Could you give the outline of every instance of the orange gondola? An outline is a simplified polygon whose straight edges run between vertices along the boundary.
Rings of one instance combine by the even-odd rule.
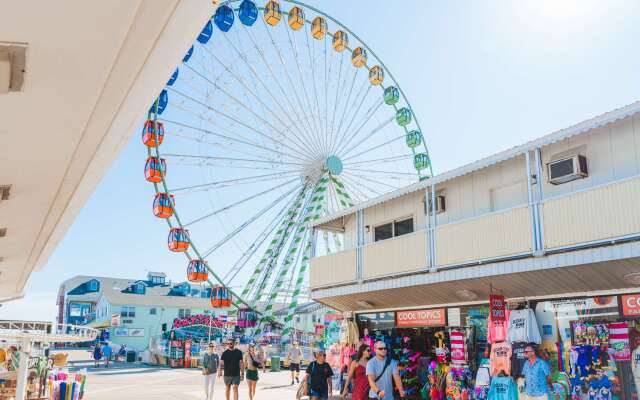
[[[189,240],[189,235],[187,229],[177,228],[170,228],[170,232],[168,238],[168,246],[171,251],[178,252],[186,252],[189,248],[190,243]]]
[[[198,259],[194,259],[189,262],[187,273],[187,278],[189,282],[196,283],[201,283],[207,281],[208,277],[207,262],[204,260]]]
[[[229,289],[223,286],[216,286],[211,288],[211,303],[212,307],[216,308],[220,308],[227,307],[231,306],[232,301],[231,300],[231,295]]]
[[[142,136],[142,140],[145,145],[149,147],[155,147],[159,146],[162,142],[164,137],[165,132],[163,124],[159,122],[150,119],[145,122],[143,129]],[[156,125],[157,127],[157,133],[156,130]]]
[[[144,171],[145,179],[149,182],[157,183],[161,182],[162,178],[166,173],[166,164],[165,159],[151,156],[147,158]]]
[[[156,217],[161,218],[170,218],[173,214],[173,208],[172,204],[173,200],[173,195],[169,195],[166,193],[157,193],[154,200],[153,207],[153,212]]]

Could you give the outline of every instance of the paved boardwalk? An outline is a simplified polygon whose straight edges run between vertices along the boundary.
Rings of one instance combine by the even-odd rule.
[[[152,400],[161,399],[184,400],[205,399],[203,377],[199,370],[191,369],[176,369],[160,368],[137,364],[120,363],[112,365],[109,369],[103,368],[96,369],[89,367],[87,392],[85,398],[89,400],[119,400],[132,399]],[[288,370],[283,372],[260,374],[255,400],[286,400],[295,398],[297,385],[291,386]],[[215,389],[214,400],[224,400],[224,385],[221,379],[217,379]],[[239,389],[239,399],[248,399],[247,386],[243,381]],[[78,367],[82,368],[84,363],[79,363]]]

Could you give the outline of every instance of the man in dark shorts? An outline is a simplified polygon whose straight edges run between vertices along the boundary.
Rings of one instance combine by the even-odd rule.
[[[220,366],[218,369],[218,376],[221,376],[224,371],[224,382],[226,386],[226,400],[230,400],[230,392],[232,386],[233,388],[234,396],[234,400],[238,400],[238,387],[240,383],[244,378],[244,377],[241,371],[244,371],[243,355],[241,351],[235,348],[235,342],[232,338],[227,341],[227,349],[222,354],[220,362]]]
[[[332,379],[333,373],[332,369],[325,360],[326,355],[323,349],[316,352],[316,361],[310,363],[306,370],[307,375],[303,378],[308,380],[308,385],[310,400],[327,400],[332,393]]]
[[[299,380],[298,376],[300,371],[300,366],[302,359],[302,352],[299,347],[297,342],[293,342],[292,346],[289,350],[287,355],[288,361],[289,359],[290,364],[289,368],[291,372],[291,385],[295,384],[294,383],[294,379],[299,384]]]

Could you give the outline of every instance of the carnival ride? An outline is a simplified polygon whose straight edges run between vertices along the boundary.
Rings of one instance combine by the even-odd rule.
[[[331,16],[298,1],[269,1],[262,7],[249,0],[223,2],[208,21],[152,106],[141,136],[148,151],[144,177],[155,187],[154,214],[169,224],[168,249],[185,254],[189,261],[187,277],[191,282],[210,284],[212,307],[234,306],[239,325],[259,335],[267,322],[273,321],[274,303],[287,304],[283,335],[291,332],[294,312],[305,287],[310,258],[319,244],[307,225],[324,215],[432,175],[430,159],[421,128],[406,96],[385,65],[364,41]],[[344,239],[338,233],[321,237],[326,254],[342,248]],[[229,288],[238,277],[247,279],[240,294]]]

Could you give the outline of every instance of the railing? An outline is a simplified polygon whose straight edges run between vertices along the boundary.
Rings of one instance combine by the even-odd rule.
[[[320,286],[329,284],[350,282],[356,280],[356,250],[352,249],[315,258],[311,260],[310,275],[310,281],[312,286]]]
[[[96,340],[99,332],[95,329],[81,326],[66,324],[57,324],[48,322],[30,321],[20,321],[0,320],[0,338],[6,340],[22,340],[29,339],[33,341],[46,342],[84,342]]]

